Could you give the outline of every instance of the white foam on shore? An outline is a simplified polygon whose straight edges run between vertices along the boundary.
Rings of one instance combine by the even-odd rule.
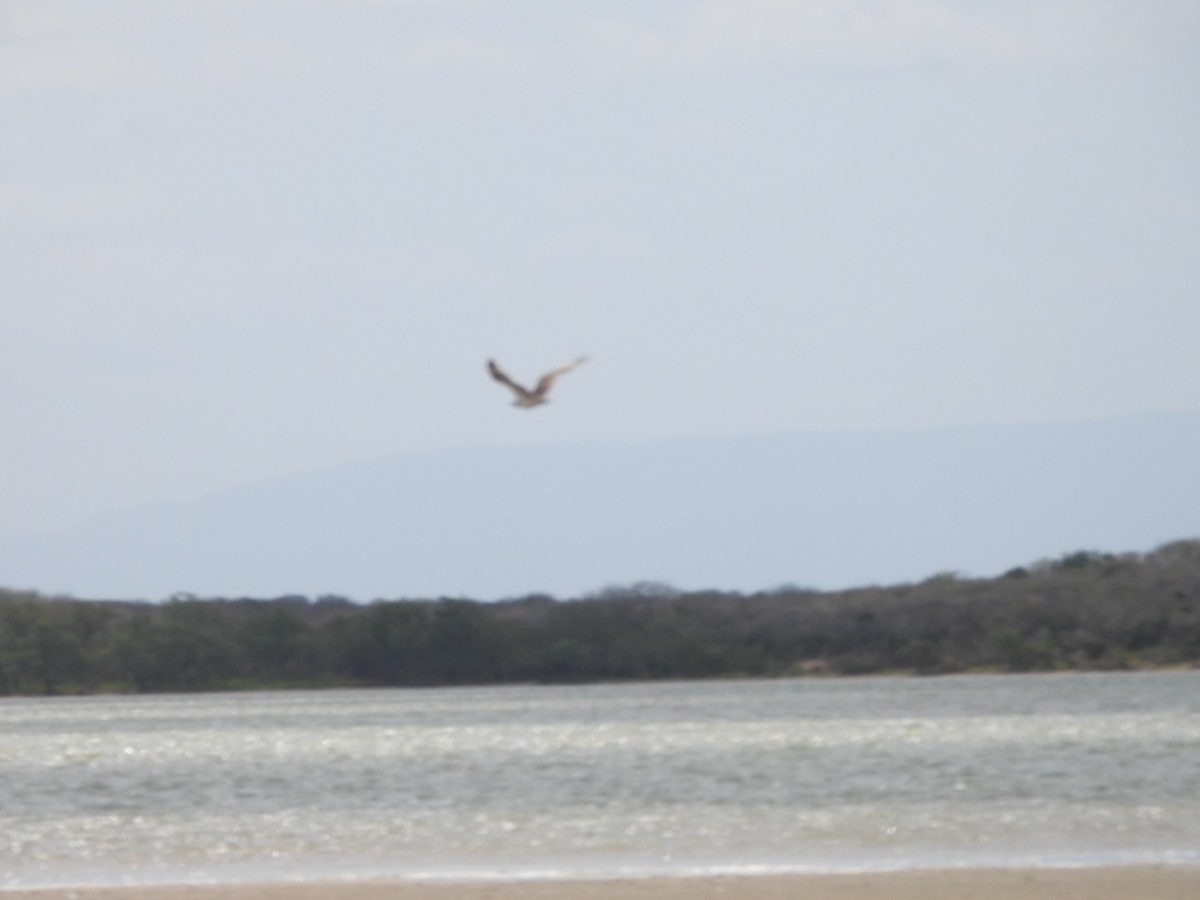
[[[68,872],[62,870],[31,873],[26,870],[18,877],[7,871],[0,880],[0,890],[33,889],[80,889],[118,887],[207,886],[285,883],[323,883],[396,882],[460,884],[574,881],[617,881],[666,878],[759,877],[805,875],[874,874],[896,872],[1013,869],[1087,869],[1148,866],[1200,867],[1200,850],[1182,849],[1149,851],[1019,854],[854,856],[848,855],[816,861],[765,859],[752,861],[621,856],[608,858],[471,862],[444,860],[428,864],[391,864],[365,860],[329,861],[297,865],[294,859],[283,865],[269,861],[236,863],[204,869],[166,866]]]

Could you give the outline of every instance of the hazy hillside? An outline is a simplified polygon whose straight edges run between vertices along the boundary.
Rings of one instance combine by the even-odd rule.
[[[86,522],[69,533],[0,541],[0,585],[92,597],[157,599],[182,591],[208,596],[342,595],[350,597],[461,596],[488,599],[538,592],[570,597],[615,584],[660,580],[683,589],[757,590],[790,583],[825,589],[919,579],[942,569],[992,576],[1019,561],[1080,548],[1144,550],[1200,531],[1200,413],[1177,413],[1065,424],[962,428],[906,433],[841,433],[693,439],[639,444],[549,444],[526,448],[455,449],[409,454],[229,490],[191,502],[122,511]]]

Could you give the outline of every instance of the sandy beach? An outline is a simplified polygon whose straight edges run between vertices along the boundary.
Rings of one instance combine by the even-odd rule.
[[[660,879],[451,884],[384,881],[278,883],[243,885],[114,887],[0,891],[6,900],[257,900],[691,900],[713,898],[729,900],[935,900],[1185,900],[1200,896],[1200,867],[1145,866],[1137,867],[1044,870],[1000,869],[748,877],[664,878]]]

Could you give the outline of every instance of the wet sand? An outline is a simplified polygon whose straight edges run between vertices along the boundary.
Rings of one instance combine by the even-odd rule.
[[[2,900],[709,900],[940,900],[1194,900],[1200,896],[1200,867],[1140,866],[1134,867],[1047,870],[991,869],[821,875],[808,875],[448,884],[394,881],[302,882],[242,885],[168,886],[0,890]]]

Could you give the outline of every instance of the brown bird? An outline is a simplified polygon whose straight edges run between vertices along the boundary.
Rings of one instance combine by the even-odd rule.
[[[529,409],[549,402],[547,395],[558,377],[572,370],[588,360],[588,356],[581,356],[570,363],[555,369],[543,375],[538,381],[534,389],[530,390],[512,380],[493,360],[489,360],[487,366],[492,378],[508,387],[515,394],[514,406]]]

